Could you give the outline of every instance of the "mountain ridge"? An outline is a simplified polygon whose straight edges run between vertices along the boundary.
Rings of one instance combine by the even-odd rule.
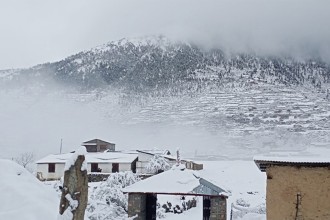
[[[150,90],[175,87],[193,83],[200,87],[204,87],[204,84],[215,84],[219,86],[233,82],[240,82],[241,85],[262,82],[273,84],[296,85],[307,85],[326,90],[330,81],[330,69],[329,65],[319,60],[298,61],[292,58],[270,57],[262,57],[254,55],[244,54],[226,55],[222,50],[216,49],[206,50],[193,44],[182,42],[174,42],[162,36],[157,37],[139,38],[130,40],[125,38],[118,41],[113,41],[103,45],[75,54],[57,62],[40,64],[28,69],[1,71],[0,78],[14,80],[26,75],[42,78],[49,78],[61,83],[76,85],[85,89],[102,87],[109,85],[127,89],[128,91],[143,92]]]

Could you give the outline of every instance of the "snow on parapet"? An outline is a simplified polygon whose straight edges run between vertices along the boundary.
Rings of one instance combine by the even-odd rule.
[[[74,165],[79,155],[84,155],[84,157],[87,153],[86,148],[83,146],[82,146],[78,148],[71,157],[72,158],[70,158],[66,161],[64,171],[66,171],[70,169],[70,167]],[[81,171],[87,170],[87,164],[86,160],[84,160],[81,168]]]
[[[271,152],[266,155],[257,155],[253,157],[254,161],[260,161],[288,163],[330,163],[330,158],[325,152],[321,152],[324,154],[316,154],[306,151],[304,152]]]

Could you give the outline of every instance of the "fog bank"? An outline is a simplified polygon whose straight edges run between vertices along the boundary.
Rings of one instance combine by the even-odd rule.
[[[101,0],[97,1],[78,0],[68,1],[61,0],[56,2],[50,1],[35,0],[29,1],[14,0],[1,3],[0,12],[0,25],[3,29],[0,44],[0,69],[32,66],[38,64],[62,59],[71,54],[111,41],[126,37],[131,37],[162,34],[174,39],[191,41],[207,47],[218,47],[230,52],[252,52],[264,55],[278,55],[293,56],[300,58],[320,57],[325,61],[330,62],[330,31],[328,27],[330,2],[326,0],[311,1],[307,0],[249,0],[209,0],[205,1],[189,0],[178,1],[170,0],[165,1],[151,0],[130,1],[126,0],[118,1]]]

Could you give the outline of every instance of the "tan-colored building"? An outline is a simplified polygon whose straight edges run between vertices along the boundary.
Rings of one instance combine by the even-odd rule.
[[[267,192],[266,196],[267,216],[267,220],[330,220],[330,158],[311,157],[293,157],[289,156],[285,157],[274,157],[260,156],[253,159],[262,172],[266,172],[267,176]]]

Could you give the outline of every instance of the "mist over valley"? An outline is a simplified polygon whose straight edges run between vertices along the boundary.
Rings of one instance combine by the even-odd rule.
[[[121,39],[75,54],[57,62],[41,64],[31,68],[4,70],[0,71],[1,122],[0,129],[3,135],[0,144],[5,150],[3,157],[10,158],[23,151],[33,151],[40,157],[49,153],[59,153],[60,142],[63,138],[63,151],[72,151],[84,141],[96,137],[115,142],[118,150],[133,149],[168,148],[173,151],[180,147],[186,157],[214,160],[221,159],[248,159],[257,154],[276,150],[287,151],[299,151],[311,146],[328,146],[329,142],[329,65],[318,58],[301,60],[294,57],[266,56],[244,53],[235,53],[229,54],[219,49],[206,49],[195,44],[181,41],[174,41],[164,36],[145,37]]]

